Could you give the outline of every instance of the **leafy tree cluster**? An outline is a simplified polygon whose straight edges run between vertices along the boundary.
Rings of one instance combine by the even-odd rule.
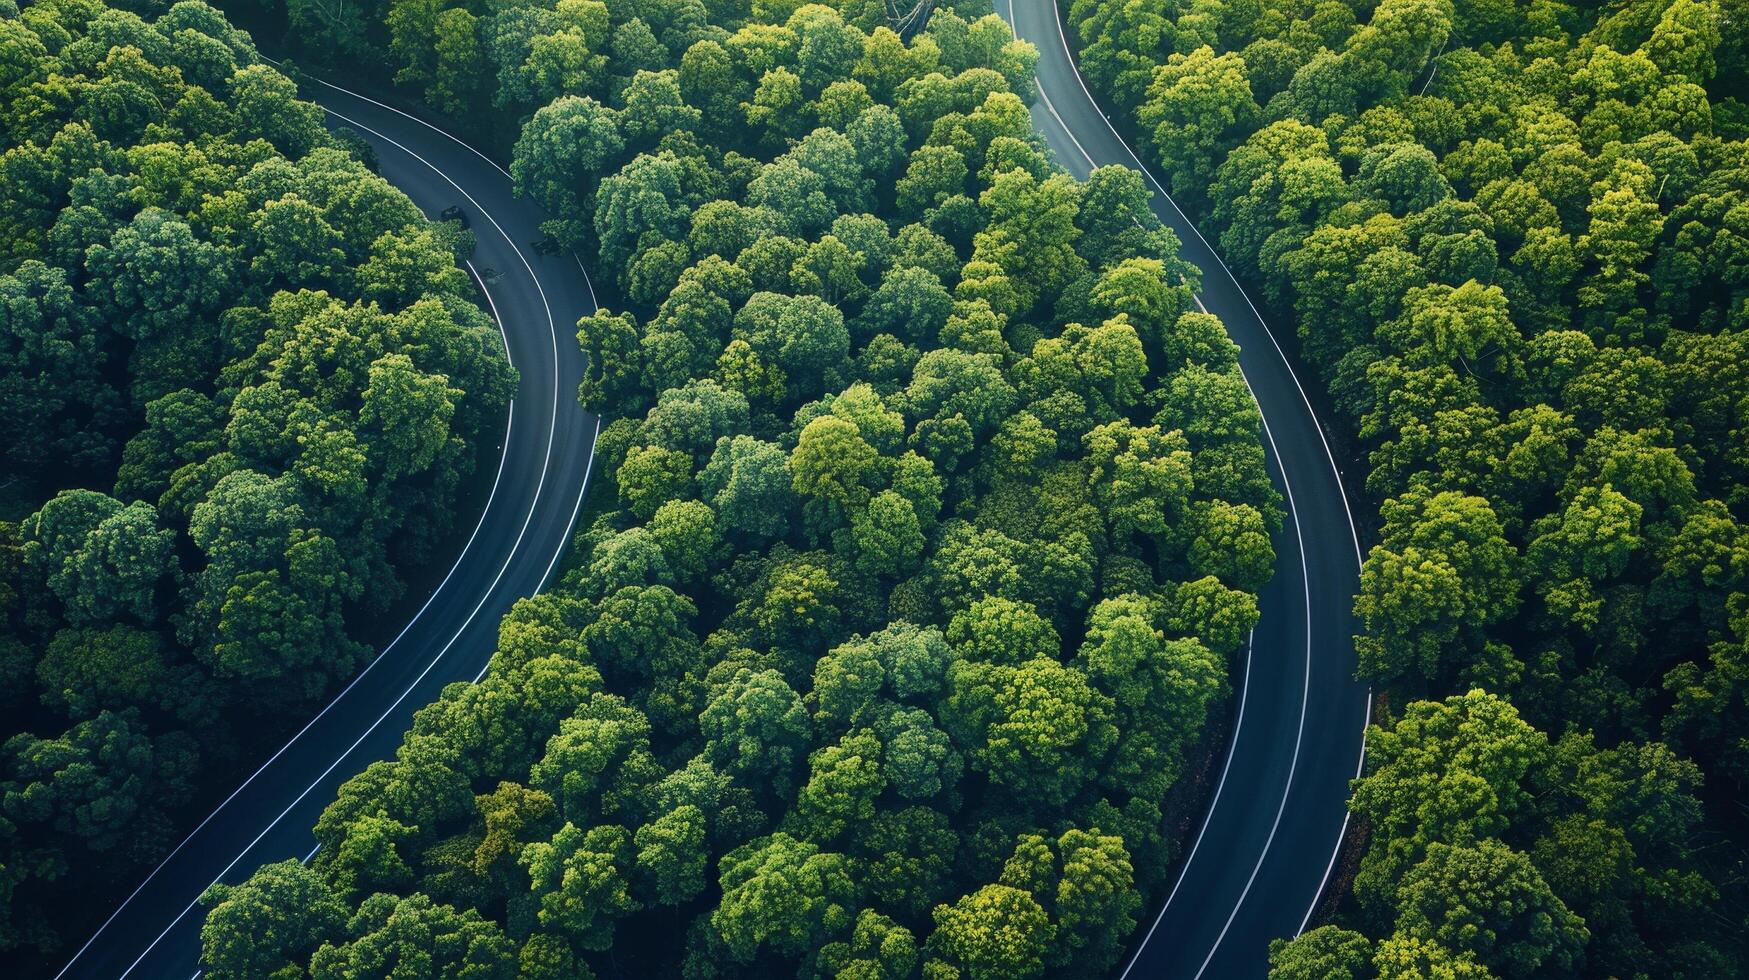
[[[449,532],[456,498],[475,465],[475,445],[499,430],[515,379],[456,259],[466,244],[454,230],[428,224],[413,203],[338,146],[311,105],[215,9],[196,1],[111,7],[95,0],[44,0],[22,9],[0,3],[0,464],[23,519],[0,523],[0,942],[10,957],[46,956],[95,911],[90,892],[112,893],[173,844],[187,804],[358,667],[367,651],[348,626],[384,612],[401,593],[396,564],[426,560]]]
[[[1379,976],[1733,976],[1746,970],[1744,637],[1749,634],[1749,472],[1742,448],[1749,401],[1749,10],[1739,0],[1641,0],[1602,7],[1548,0],[1448,3],[1447,0],[1155,4],[1076,0],[1084,66],[1124,115],[1175,189],[1203,211],[1234,268],[1258,286],[1278,322],[1297,322],[1303,360],[1322,378],[1364,457],[1367,493],[1380,503],[1379,541],[1364,564],[1357,606],[1361,674],[1386,685],[1407,713],[1372,734],[1374,773],[1358,784],[1355,806],[1375,836],[1356,883],[1357,922],[1392,939],[1372,952],[1348,934],[1324,933],[1282,959],[1282,976],[1347,975],[1307,964],[1376,961]],[[1439,699],[1482,688],[1511,700],[1527,721],[1567,742],[1579,732],[1609,753],[1679,755],[1700,766],[1672,784],[1705,800],[1705,820],[1643,836],[1645,813],[1538,791],[1537,806],[1498,809],[1495,790],[1442,773],[1412,820],[1386,816],[1365,801],[1382,784],[1379,748],[1422,713],[1456,710]],[[1465,853],[1466,873],[1534,883],[1586,920],[1588,943],[1543,896],[1526,905],[1506,898],[1465,928],[1502,935],[1523,926],[1505,908],[1530,909],[1565,937],[1531,959],[1487,950],[1420,915],[1436,890],[1440,900],[1485,909],[1451,873],[1461,857],[1434,844],[1508,848],[1488,857]],[[1472,815],[1448,828],[1443,809],[1498,810],[1480,828]]]
[[[1572,725],[1557,739],[1538,731],[1503,697],[1474,688],[1465,694],[1410,704],[1391,725],[1370,731],[1367,773],[1356,782],[1351,806],[1371,830],[1366,852],[1353,886],[1352,928],[1329,924],[1271,949],[1272,978],[1336,978],[1636,976],[1727,976],[1737,972],[1727,952],[1708,944],[1684,919],[1707,916],[1718,892],[1692,862],[1693,841],[1701,830],[1700,769],[1664,744],[1626,741],[1607,747]]]
[[[1259,418],[1219,321],[1190,309],[1193,279],[1133,170],[1105,168],[1080,185],[1045,158],[1023,102],[1035,53],[985,8],[940,9],[914,38],[893,32],[877,6],[563,3],[491,15],[579,20],[528,50],[605,41],[603,69],[578,75],[526,119],[513,150],[517,186],[547,206],[556,236],[595,256],[616,302],[578,325],[589,365],[580,396],[612,422],[598,439],[594,514],[559,585],[506,617],[490,671],[422,710],[396,756],[349,781],[319,822],[313,865],[280,864],[210,896],[203,953],[210,976],[587,976],[602,967],[645,975],[983,979],[1103,975],[1174,857],[1161,809],[1228,688],[1228,665],[1251,629],[1282,513],[1264,472]]]

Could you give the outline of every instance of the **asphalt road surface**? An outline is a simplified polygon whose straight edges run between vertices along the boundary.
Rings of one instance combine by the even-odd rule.
[[[1156,194],[1152,208],[1183,240],[1182,255],[1204,272],[1198,306],[1219,316],[1241,351],[1241,366],[1262,412],[1272,477],[1284,498],[1289,519],[1276,539],[1276,572],[1260,596],[1261,622],[1253,634],[1229,748],[1209,805],[1161,907],[1147,912],[1122,978],[1248,978],[1265,976],[1268,942],[1300,932],[1329,880],[1346,822],[1349,780],[1359,771],[1370,698],[1355,680],[1352,604],[1361,554],[1335,463],[1302,383],[1280,347],[1255,306],[1212,248],[1125,143],[1078,74],[1055,0],[1001,0],[997,6],[1020,36],[1039,47],[1034,122],[1066,168],[1083,178],[1096,166],[1123,165],[1143,171]]]
[[[481,675],[494,648],[499,620],[515,601],[542,589],[566,544],[586,490],[598,420],[578,406],[577,390],[584,364],[575,336],[575,322],[596,307],[586,274],[570,252],[541,257],[532,250],[543,215],[533,203],[513,197],[509,176],[485,157],[425,122],[325,83],[305,82],[302,94],[328,108],[330,125],[351,127],[366,138],[379,156],[381,173],[434,218],[449,205],[462,207],[479,242],[470,266],[486,279],[485,292],[521,381],[503,435],[503,454],[487,506],[452,569],[405,628],[353,682],[217,808],[121,903],[57,976],[183,980],[197,973],[201,894],[213,881],[239,882],[262,864],[313,854],[312,826],[341,783],[373,761],[392,757],[416,710],[434,700],[445,684]]]

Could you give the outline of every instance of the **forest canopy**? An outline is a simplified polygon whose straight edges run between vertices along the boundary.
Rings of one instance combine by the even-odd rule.
[[[1162,806],[1192,772],[1256,614],[1282,512],[1264,471],[1259,418],[1220,322],[1191,308],[1197,276],[1153,214],[1139,173],[1110,167],[1079,184],[1049,159],[1028,117],[1035,53],[981,2],[936,9],[922,30],[901,37],[880,4],[705,4],[697,0],[475,4],[399,0],[362,6],[368,17],[324,21],[322,5],[287,3],[277,24],[306,59],[387,59],[401,88],[510,151],[516,187],[546,207],[549,232],[592,264],[606,307],[578,324],[589,365],[580,396],[604,417],[589,508],[559,584],[506,617],[490,670],[421,711],[397,754],[349,780],[318,823],[315,860],[280,864],[209,894],[203,960],[212,978],[284,974],[583,977],[604,964],[641,975],[989,978],[1101,975],[1114,962],[1177,851]]]
[[[1743,434],[1749,387],[1749,11],[1740,0],[1642,0],[1606,5],[1415,0],[1154,4],[1076,0],[1071,11],[1085,73],[1280,322],[1297,323],[1301,357],[1323,377],[1380,515],[1356,603],[1361,675],[1386,688],[1392,708],[1369,736],[1368,766],[1350,805],[1369,835],[1348,902],[1333,924],[1276,951],[1275,977],[1742,976],[1749,894],[1744,887],[1749,586]]]
[[[480,444],[501,431],[515,376],[458,260],[470,246],[457,228],[434,225],[323,128],[321,109],[307,102],[216,9],[195,1],[109,5],[91,0],[0,1],[0,472],[0,955],[16,965],[49,955],[91,924],[89,895],[130,888],[185,832],[188,804],[204,799],[364,662],[364,624],[393,607],[403,588],[397,568],[428,561],[444,546]]]

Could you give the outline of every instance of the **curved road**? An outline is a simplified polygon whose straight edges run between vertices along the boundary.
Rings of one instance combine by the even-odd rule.
[[[584,363],[574,335],[577,320],[596,306],[581,265],[569,254],[541,257],[530,248],[543,216],[535,204],[513,197],[509,175],[491,161],[424,121],[323,82],[305,82],[303,94],[327,108],[330,122],[360,131],[378,153],[381,173],[432,216],[452,204],[465,208],[478,243],[470,268],[498,273],[484,290],[521,381],[509,413],[500,466],[484,512],[452,569],[398,637],[299,733],[225,800],[128,896],[58,974],[62,977],[184,979],[197,972],[200,894],[214,881],[239,882],[261,864],[314,853],[313,824],[341,783],[373,761],[391,757],[417,709],[434,700],[445,684],[481,675],[495,646],[499,619],[517,599],[540,591],[562,552],[585,493],[598,421],[579,407],[576,394]]]
[[[1207,813],[1181,864],[1165,903],[1141,932],[1122,978],[1241,978],[1264,976],[1269,940],[1298,935],[1324,892],[1346,823],[1349,780],[1358,773],[1370,700],[1355,675],[1353,603],[1361,553],[1336,466],[1301,382],[1258,311],[1220,258],[1116,131],[1078,73],[1060,12],[1054,0],[1008,0],[998,5],[1018,35],[1039,48],[1034,123],[1066,167],[1083,179],[1096,166],[1121,165],[1141,170],[1155,191],[1153,210],[1184,242],[1180,254],[1204,272],[1198,306],[1219,316],[1241,350],[1241,367],[1261,409],[1272,476],[1283,496],[1289,518],[1276,538],[1277,570],[1259,598],[1262,618],[1252,638],[1228,753]]]

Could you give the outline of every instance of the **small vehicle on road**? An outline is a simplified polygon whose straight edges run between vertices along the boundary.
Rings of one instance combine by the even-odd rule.
[[[463,229],[470,228],[469,218],[464,210],[458,205],[452,205],[440,211],[440,221],[457,221]]]

